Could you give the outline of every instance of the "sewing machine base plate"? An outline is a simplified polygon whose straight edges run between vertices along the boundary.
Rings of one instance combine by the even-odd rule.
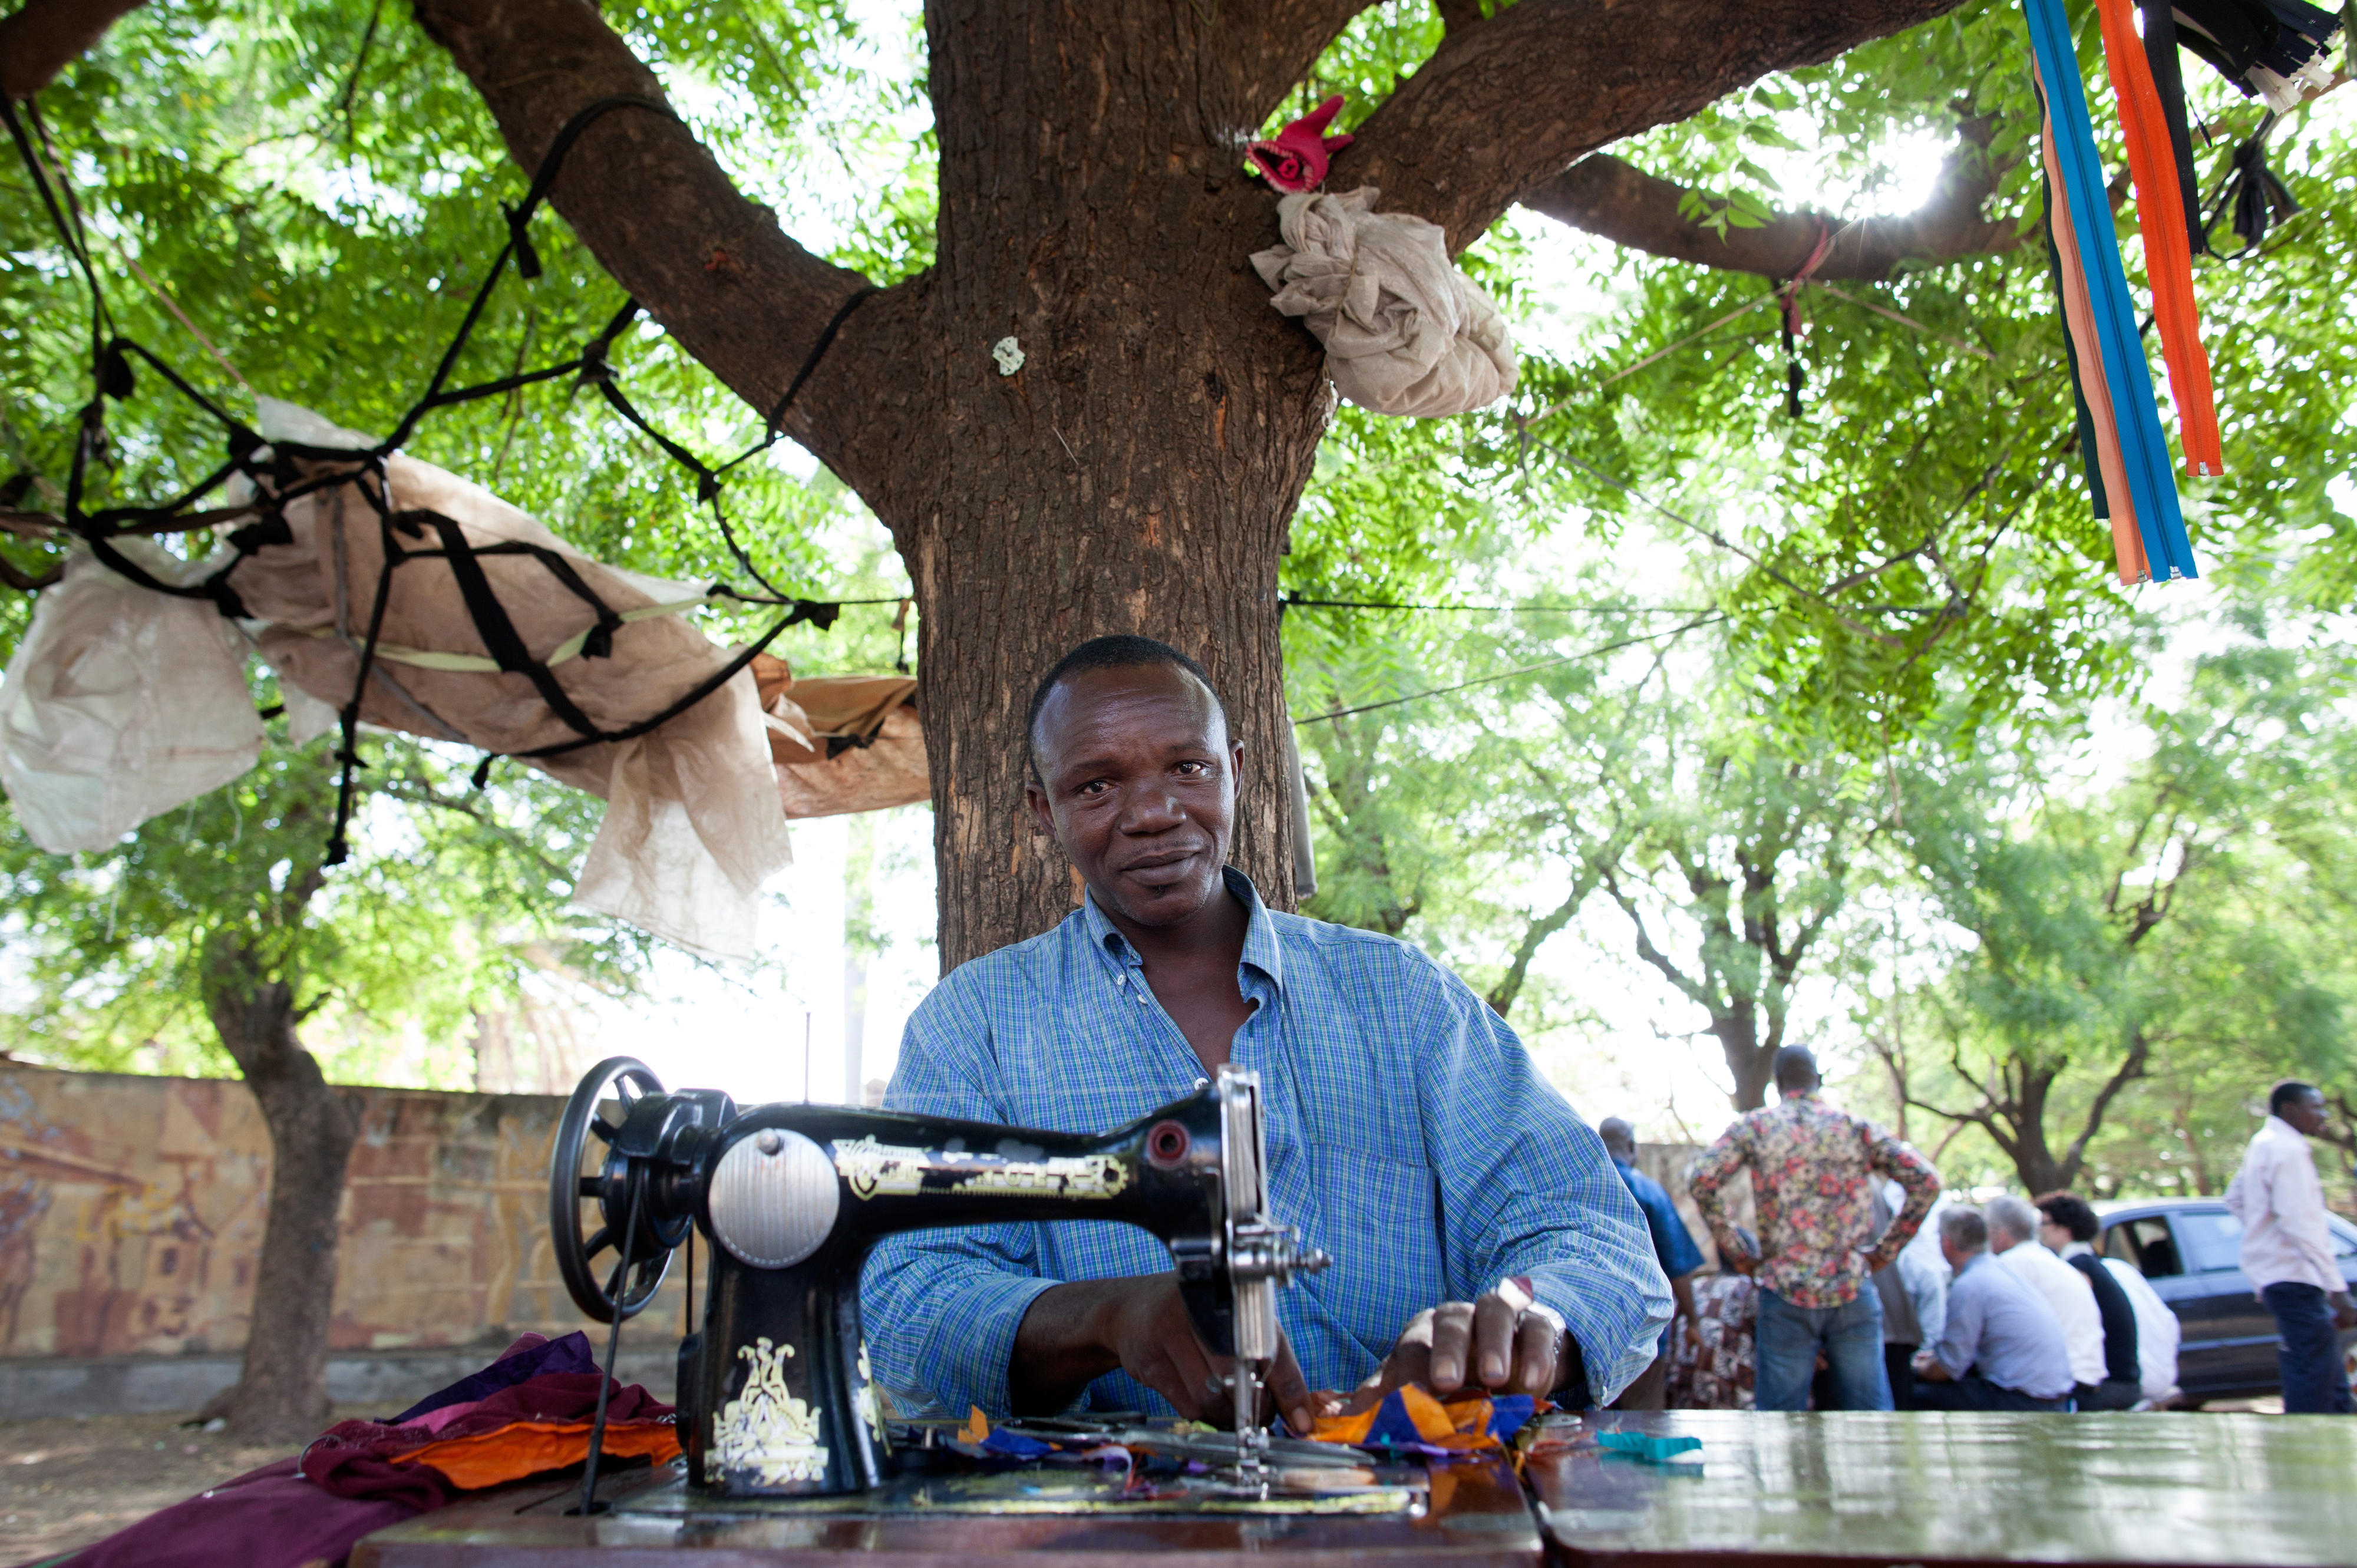
[[[819,1499],[713,1499],[685,1487],[683,1464],[614,1477],[598,1488],[612,1510],[590,1519],[566,1516],[573,1489],[529,1483],[485,1494],[371,1536],[353,1551],[350,1568],[542,1568],[590,1561],[600,1567],[673,1563],[683,1552],[699,1568],[743,1568],[848,1559],[900,1568],[990,1568],[996,1564],[1098,1564],[1125,1554],[1150,1560],[1155,1568],[1231,1563],[1243,1554],[1283,1553],[1291,1568],[1342,1568],[1342,1564],[1430,1563],[1458,1568],[1536,1568],[1543,1554],[1534,1520],[1510,1466],[1493,1462],[1456,1464],[1426,1476],[1417,1466],[1371,1466],[1356,1487],[1326,1472],[1302,1491],[1274,1488],[1268,1500],[1234,1497],[1205,1477],[1180,1477],[1145,1498],[1113,1476],[1048,1466],[968,1474],[903,1476],[874,1494]]]

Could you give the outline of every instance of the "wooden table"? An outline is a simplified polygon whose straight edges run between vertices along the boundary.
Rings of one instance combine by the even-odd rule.
[[[350,1568],[774,1568],[857,1560],[862,1568],[1095,1568],[1133,1559],[1125,1568],[1232,1568],[1243,1559],[1282,1560],[1287,1568],[1348,1568],[1431,1563],[1448,1568],[1540,1568],[1544,1552],[1532,1512],[1509,1466],[1493,1463],[1454,1466],[1436,1478],[1429,1509],[1415,1517],[910,1514],[855,1504],[839,1512],[752,1511],[741,1507],[664,1513],[645,1499],[634,1511],[632,1493],[652,1496],[670,1484],[672,1472],[619,1477],[598,1488],[617,1511],[590,1520],[565,1516],[578,1487],[517,1487],[484,1495],[370,1536],[354,1550]]]
[[[1606,1453],[1591,1443],[1534,1458],[1526,1471],[1553,1556],[1577,1568],[1798,1568],[1798,1564],[1918,1564],[2021,1562],[2133,1568],[2303,1567],[2357,1563],[2357,1419],[2215,1414],[1781,1414],[1691,1412],[1600,1415],[1595,1426],[1701,1439],[1700,1472],[1678,1471]]]

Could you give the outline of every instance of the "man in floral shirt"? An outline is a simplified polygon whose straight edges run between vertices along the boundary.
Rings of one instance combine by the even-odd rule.
[[[1757,1279],[1760,1288],[1757,1336],[1756,1408],[1764,1411],[1803,1411],[1820,1353],[1833,1370],[1840,1409],[1889,1410],[1893,1403],[1884,1360],[1878,1293],[1864,1287],[1870,1274],[1892,1262],[1931,1209],[1941,1189],[1940,1176],[1925,1158],[1879,1128],[1821,1102],[1817,1065],[1806,1047],[1781,1048],[1773,1063],[1780,1104],[1746,1113],[1705,1153],[1687,1181],[1727,1267]],[[1756,1252],[1740,1240],[1726,1213],[1721,1187],[1739,1167],[1749,1166],[1762,1244]],[[1883,1178],[1896,1179],[1907,1193],[1901,1211],[1877,1240],[1872,1191]]]

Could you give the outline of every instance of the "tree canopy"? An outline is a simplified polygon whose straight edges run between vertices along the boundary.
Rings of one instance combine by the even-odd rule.
[[[1875,1073],[1903,1056],[1916,1137],[2002,1163],[2004,1072],[2056,1070],[2040,1122],[2102,1183],[2179,1180],[2141,1148],[2180,1122],[2232,1130],[2240,988],[2265,982],[2266,1057],[2352,1084],[2340,1026],[2338,778],[2273,726],[2248,736],[2233,779],[2208,724],[2296,688],[2301,747],[2341,745],[2333,616],[2349,601],[2357,327],[2330,306],[2357,259],[2357,153],[2342,93],[2286,114],[2266,145],[2302,210],[2245,250],[2221,221],[2196,276],[2225,435],[2226,476],[2181,483],[2206,582],[2122,590],[2085,493],[2039,212],[2038,124],[2018,8],[2003,3],[1608,8],[1452,0],[1151,15],[1146,48],[1091,29],[1066,52],[1119,84],[1097,121],[1023,18],[793,0],[664,0],[596,13],[558,0],[418,8],[190,2],[135,8],[39,97],[48,144],[81,206],[116,323],[236,411],[264,392],[367,431],[389,429],[447,344],[555,127],[599,94],[657,89],[685,126],[608,114],[531,232],[542,274],[500,287],[468,351],[485,377],[568,356],[635,290],[653,313],[617,345],[618,375],[653,424],[712,460],[756,446],[799,367],[819,366],[781,421],[793,438],[732,470],[723,500],[760,574],[810,596],[910,596],[905,639],[885,605],[780,645],[798,670],[883,669],[907,650],[928,683],[949,961],[1062,907],[1064,873],[1011,826],[1006,705],[1039,649],[1102,629],[1146,629],[1204,646],[1258,757],[1291,712],[1311,774],[1322,914],[1405,935],[1458,961],[1521,1027],[1574,1039],[1596,1019],[1549,954],[1601,953],[1739,1092],[1760,1053],[1793,1031],[1830,1032]],[[1334,171],[1436,222],[1517,326],[1523,377],[1505,403],[1444,422],[1329,410],[1314,349],[1244,265],[1275,233],[1271,195],[1242,175],[1242,146],[1336,91],[1360,142]],[[492,487],[594,556],[675,579],[742,575],[692,478],[584,389],[561,383],[433,414],[412,450]],[[0,207],[0,439],[18,513],[55,511],[91,374],[83,288],[21,175]],[[102,868],[11,863],[43,900],[22,926],[59,998],[82,941],[108,965],[187,961],[162,936],[185,908],[135,904],[140,866],[232,853],[156,822]],[[218,435],[150,376],[108,411],[100,499],[166,496],[217,461]],[[2123,953],[2121,870],[2169,789],[2196,790],[2202,854],[2173,913]],[[562,879],[467,819],[430,809],[401,826],[468,870],[447,889],[553,919]],[[410,896],[391,860],[327,874],[319,907],[351,912],[333,963],[354,976],[404,950],[361,912]],[[2260,110],[2190,67],[2206,205]],[[2181,990],[2170,1037],[2088,1123],[2158,967]],[[289,752],[224,800],[293,836],[317,764]],[[2072,7],[2107,169],[2124,167],[2090,7]],[[2214,627],[2240,642],[2177,700],[2151,673]],[[2135,768],[2092,781],[2052,774],[2092,735],[2139,750]],[[573,806],[504,777],[489,810],[543,811],[560,847]],[[1792,296],[1802,382],[1792,412],[1779,287],[1823,244],[1823,264]],[[1900,905],[1912,944],[1895,989],[1869,961]],[[1284,836],[1275,809],[1247,821],[1242,854],[1265,874]],[[399,763],[454,795],[457,756],[402,746]],[[0,555],[37,579],[57,547],[16,533]],[[1033,368],[1001,378],[985,350],[1011,333]],[[0,594],[0,644],[14,645],[30,600]],[[252,894],[297,852],[234,867]],[[2121,208],[2131,285],[2143,288],[2141,249]],[[750,622],[702,611],[723,641]]]

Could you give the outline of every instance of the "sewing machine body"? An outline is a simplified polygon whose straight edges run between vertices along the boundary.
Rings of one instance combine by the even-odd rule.
[[[619,1058],[591,1069],[560,1126],[550,1190],[560,1268],[578,1305],[601,1321],[631,1316],[651,1300],[670,1255],[694,1226],[711,1242],[701,1322],[681,1345],[678,1415],[691,1485],[718,1497],[812,1496],[873,1490],[885,1481],[888,1441],[862,1336],[858,1291],[861,1265],[878,1239],[908,1229],[1054,1219],[1103,1219],[1139,1226],[1168,1245],[1194,1326],[1215,1355],[1235,1358],[1241,1409],[1250,1411],[1259,1367],[1276,1354],[1275,1289],[1326,1261],[1265,1216],[1257,1076],[1230,1069],[1198,1092],[1110,1134],[1077,1135],[826,1105],[780,1103],[741,1109],[716,1090],[667,1093],[641,1065]],[[601,1283],[588,1262],[609,1246],[627,1254]],[[1239,1463],[1249,1469],[1258,1428],[1238,1423]],[[581,1172],[591,1137],[608,1144],[603,1170]],[[599,1228],[582,1238],[583,1207],[594,1205]],[[619,1123],[597,1113],[619,1100]]]

